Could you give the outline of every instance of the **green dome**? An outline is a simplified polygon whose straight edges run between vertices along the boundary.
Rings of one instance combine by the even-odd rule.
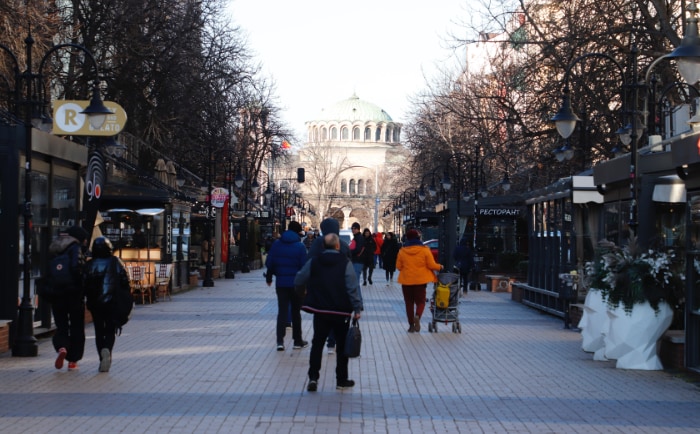
[[[349,99],[341,101],[330,107],[322,110],[320,114],[315,120],[320,121],[348,121],[352,122],[356,121],[373,122],[392,122],[392,118],[382,109],[374,104],[361,100],[354,94]]]

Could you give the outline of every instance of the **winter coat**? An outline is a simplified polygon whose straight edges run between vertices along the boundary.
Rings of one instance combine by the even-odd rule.
[[[396,262],[398,253],[400,247],[395,237],[385,239],[382,245],[381,250],[383,268],[387,271],[392,272],[396,270]]]
[[[301,309],[310,313],[321,313],[343,315],[349,316],[353,312],[361,312],[363,307],[356,274],[349,259],[336,250],[327,249],[320,255],[309,260],[297,274],[294,283],[297,288],[306,287],[306,293]]]
[[[130,283],[128,274],[125,265],[118,257],[112,256],[106,257],[94,257],[86,266],[84,274],[84,282],[87,299],[87,306],[89,310],[95,311],[108,304],[111,300],[113,295],[118,291],[130,291]]]
[[[52,258],[57,256],[68,250],[70,261],[71,276],[73,276],[74,284],[62,289],[61,293],[70,294],[82,298],[84,294],[82,280],[83,271],[85,266],[85,260],[79,240],[69,235],[61,235],[52,241],[49,247],[49,253]],[[45,283],[51,285],[50,280]]]
[[[364,264],[365,237],[360,233],[354,234],[353,239],[350,244],[351,257],[351,261],[354,263]]]
[[[429,248],[423,245],[420,240],[408,240],[399,251],[397,258],[396,266],[399,271],[398,282],[403,285],[420,285],[438,281],[434,272],[442,269],[441,265],[435,262],[434,258]]]
[[[374,253],[376,255],[381,254],[381,248],[383,244],[383,237],[381,232],[378,232],[374,234],[374,240],[376,247]]]
[[[469,274],[472,269],[474,265],[474,255],[472,249],[469,245],[467,240],[463,239],[455,248],[453,254],[453,258],[457,266],[462,274]]]
[[[374,268],[374,253],[376,249],[376,245],[374,240],[371,234],[368,238],[363,236],[365,244],[364,250],[362,254],[363,260],[362,262],[364,266]]]
[[[274,242],[269,252],[266,260],[267,276],[267,282],[272,282],[272,275],[276,277],[275,284],[277,288],[293,288],[295,275],[307,261],[307,250],[297,233],[290,230],[286,230],[279,239]]]
[[[326,218],[320,223],[321,235],[317,236],[309,249],[308,255],[309,259],[318,256],[325,250],[323,238],[327,234],[332,233],[339,234],[339,224],[337,220],[333,218]],[[342,238],[340,241],[340,252],[349,258],[351,255],[349,246]]]

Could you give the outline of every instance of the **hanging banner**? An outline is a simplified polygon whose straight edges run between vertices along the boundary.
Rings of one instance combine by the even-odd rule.
[[[88,120],[88,116],[80,112],[89,106],[90,101],[84,100],[58,100],[54,102],[52,134],[57,135],[96,136],[113,136],[118,134],[123,130],[127,120],[127,116],[125,111],[119,104],[109,101],[104,101],[104,106],[114,113],[107,116],[105,122],[100,129],[96,130],[91,127]]]
[[[219,187],[212,189],[211,196],[211,205],[218,208],[223,208],[229,196],[229,193],[227,189]]]
[[[103,187],[106,181],[106,175],[104,161],[100,151],[93,149],[89,152],[87,171],[84,182],[85,186],[83,201],[83,207],[85,214],[84,228],[87,230],[88,234],[92,234],[99,209],[100,201],[103,191]],[[88,246],[92,240],[88,238]]]

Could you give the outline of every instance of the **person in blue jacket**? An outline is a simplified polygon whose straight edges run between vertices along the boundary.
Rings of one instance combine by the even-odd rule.
[[[289,307],[291,302],[292,337],[294,350],[308,347],[308,342],[302,339],[301,308],[302,298],[295,292],[294,281],[297,272],[303,267],[307,260],[307,249],[301,241],[300,234],[303,230],[299,222],[291,221],[286,231],[272,244],[265,263],[267,269],[266,278],[267,285],[271,287],[273,275],[275,278],[275,284],[278,303],[277,325],[276,327],[277,351],[284,351],[284,339],[289,313]]]

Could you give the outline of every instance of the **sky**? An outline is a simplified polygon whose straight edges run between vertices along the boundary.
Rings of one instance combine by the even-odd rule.
[[[454,34],[460,31],[467,0],[435,0],[431,2],[412,0],[231,0],[228,11],[231,24],[240,27],[256,60],[262,64],[264,75],[274,81],[284,122],[303,140],[305,136],[305,122],[312,120],[326,108],[355,94],[362,100],[373,103],[386,111],[395,122],[407,123],[410,105],[407,98],[427,89],[426,78],[437,75],[437,64],[453,68],[457,65],[455,49],[450,49]]]

